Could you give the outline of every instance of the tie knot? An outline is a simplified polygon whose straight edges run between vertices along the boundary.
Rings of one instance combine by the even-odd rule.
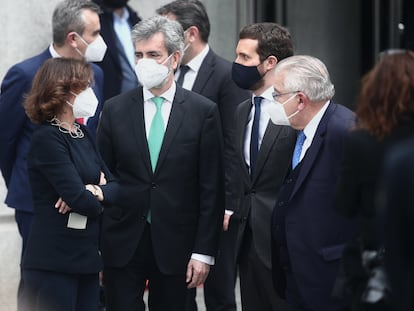
[[[189,66],[185,65],[181,65],[180,68],[180,75],[185,75],[190,68]]]
[[[303,130],[302,130],[300,131],[299,131],[297,139],[298,143],[299,144],[303,145],[303,144],[306,139],[306,135],[305,135]]]
[[[257,97],[254,97],[254,104],[256,108],[258,105],[260,105],[261,101],[262,101],[263,97],[259,96],[255,96]]]
[[[162,102],[163,104],[164,98],[162,97],[153,97],[152,100],[155,104],[158,111],[159,110],[161,109]]]

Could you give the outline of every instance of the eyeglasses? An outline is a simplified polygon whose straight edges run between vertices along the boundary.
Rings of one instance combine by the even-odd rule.
[[[278,97],[285,95],[296,93],[298,93],[301,91],[292,91],[283,93],[279,93],[275,90],[276,91],[272,92],[272,96],[275,101]]]

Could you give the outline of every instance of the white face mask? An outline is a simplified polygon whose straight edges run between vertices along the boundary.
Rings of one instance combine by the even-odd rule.
[[[281,103],[275,100],[275,104],[268,107],[267,111],[269,115],[272,122],[277,125],[285,125],[290,126],[290,119],[294,116],[299,113],[299,109],[288,117],[283,106],[293,98],[297,95],[295,94],[282,103]]]
[[[156,88],[160,88],[164,86],[168,79],[171,71],[171,68],[164,65],[171,57],[174,54],[171,54],[167,59],[160,64],[155,61],[155,60],[150,58],[146,58],[140,59],[137,63],[135,67],[135,71],[139,81],[145,88],[149,89]]]
[[[76,49],[80,55],[81,54],[88,62],[101,62],[103,59],[105,55],[107,48],[107,46],[100,34],[92,43],[88,44],[80,35],[76,33],[76,34],[87,47],[87,48],[84,55],[83,56],[79,49]]]
[[[73,93],[72,94],[76,96],[73,104],[67,102],[73,109],[73,113],[75,118],[86,118],[94,116],[98,105],[98,100],[92,88],[89,87],[77,95]]]

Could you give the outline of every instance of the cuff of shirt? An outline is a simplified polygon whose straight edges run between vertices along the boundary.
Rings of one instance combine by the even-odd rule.
[[[214,265],[215,263],[215,258],[211,256],[205,255],[194,253],[191,256],[191,258],[207,264],[210,265]]]
[[[231,215],[230,216],[234,214],[234,211],[230,210],[225,210],[225,214],[227,215]]]

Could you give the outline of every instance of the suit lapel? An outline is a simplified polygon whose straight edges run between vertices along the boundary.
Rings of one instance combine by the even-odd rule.
[[[137,145],[138,151],[142,156],[144,162],[147,168],[148,172],[152,173],[152,169],[151,165],[149,152],[147,139],[146,135],[144,114],[143,97],[143,91],[142,87],[139,87],[136,93],[131,97],[126,110],[129,118],[131,118],[131,122],[128,124],[132,124],[132,130],[135,136],[135,142]]]
[[[267,127],[264,134],[260,148],[256,165],[256,168],[253,177],[253,182],[257,179],[260,174],[265,162],[274,143],[279,139],[279,135],[281,134],[282,126],[280,126],[274,125],[269,119]]]
[[[208,53],[204,59],[200,68],[193,86],[192,91],[201,94],[207,82],[210,78],[214,71],[215,64],[214,57],[214,52],[210,49]]]
[[[240,104],[240,114],[238,115],[237,126],[239,135],[240,134],[238,138],[238,148],[239,152],[238,156],[239,156],[240,163],[243,163],[242,168],[244,178],[250,182],[251,180],[249,171],[247,166],[246,163],[244,155],[244,148],[245,138],[246,126],[249,120],[248,119],[250,113],[251,107],[251,101],[250,99],[245,101]]]
[[[314,137],[311,145],[308,149],[300,169],[299,175],[292,192],[291,197],[293,197],[304,181],[309,173],[324,142],[327,126],[331,117],[335,110],[336,105],[330,103],[321,120],[319,124]]]
[[[185,98],[183,93],[183,89],[177,86],[176,92],[172,106],[167,126],[164,136],[163,141],[159,155],[156,168],[154,174],[156,174],[165,159],[167,153],[177,133],[177,132],[181,125],[185,114]],[[148,153],[148,159],[149,157],[149,151]],[[147,148],[148,151],[148,145]]]

